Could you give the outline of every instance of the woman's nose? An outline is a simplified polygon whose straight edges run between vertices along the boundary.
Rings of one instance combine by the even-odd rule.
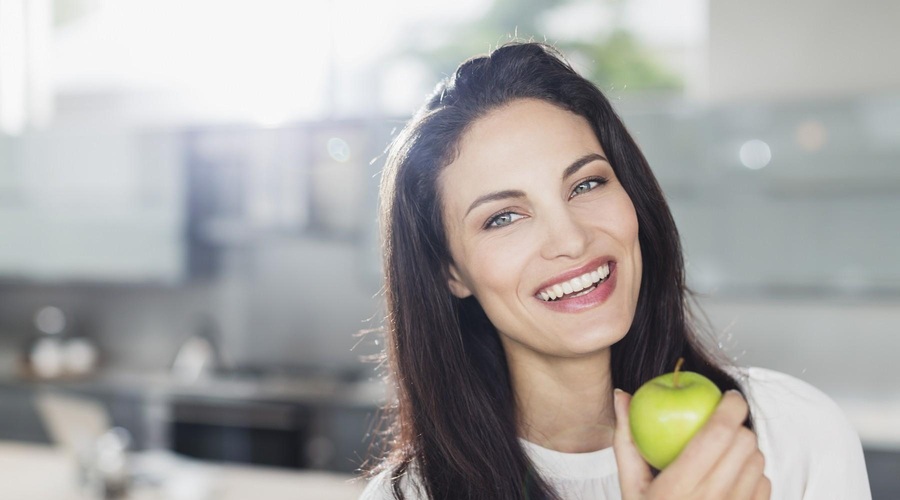
[[[542,248],[542,256],[547,259],[551,259],[559,257],[566,257],[577,258],[583,255],[588,246],[589,234],[583,222],[578,220],[571,212],[565,210],[548,217],[543,221],[544,229]]]

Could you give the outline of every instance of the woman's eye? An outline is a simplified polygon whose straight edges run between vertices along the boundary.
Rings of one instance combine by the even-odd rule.
[[[602,184],[605,183],[605,179],[588,179],[576,185],[571,194],[570,198],[590,191]]]
[[[485,226],[487,229],[493,228],[502,227],[510,224],[516,220],[521,219],[522,215],[511,212],[504,212],[491,217],[487,222]]]

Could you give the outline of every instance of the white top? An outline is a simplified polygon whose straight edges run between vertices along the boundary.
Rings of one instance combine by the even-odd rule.
[[[870,500],[871,496],[861,444],[858,435],[840,409],[828,396],[805,382],[784,374],[760,368],[749,368],[736,374],[748,398],[760,449],[766,459],[765,474],[772,483],[771,500],[806,500],[837,499]],[[567,500],[621,500],[614,452],[612,447],[589,453],[564,453],[550,450],[520,439],[525,451],[545,479]],[[370,481],[360,500],[388,500],[393,498],[387,473],[381,473]],[[408,500],[426,499],[421,493],[404,483],[403,490]]]

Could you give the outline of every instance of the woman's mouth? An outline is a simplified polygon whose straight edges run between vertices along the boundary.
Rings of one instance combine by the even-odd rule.
[[[542,301],[549,302],[578,297],[585,295],[596,289],[599,285],[607,280],[610,274],[610,262],[606,262],[594,270],[575,277],[560,283],[549,286],[539,291],[537,295]]]

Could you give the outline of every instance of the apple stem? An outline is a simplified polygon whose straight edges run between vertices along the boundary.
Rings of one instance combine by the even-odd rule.
[[[673,378],[673,386],[678,389],[679,386],[679,376],[681,367],[684,362],[684,358],[680,357],[677,362],[675,368]]]

